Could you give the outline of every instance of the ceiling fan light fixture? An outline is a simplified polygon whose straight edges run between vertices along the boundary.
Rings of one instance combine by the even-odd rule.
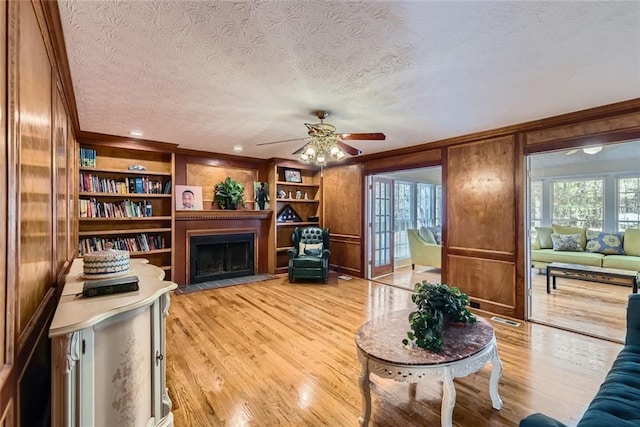
[[[592,146],[594,147],[589,147],[583,148],[583,152],[591,155],[599,153],[603,148],[603,146]]]

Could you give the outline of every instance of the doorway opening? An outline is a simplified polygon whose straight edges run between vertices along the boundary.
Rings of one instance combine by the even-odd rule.
[[[367,176],[367,220],[368,224],[367,243],[367,277],[380,282],[413,290],[414,284],[424,280],[440,283],[440,258],[442,250],[440,244],[440,232],[443,220],[442,205],[442,167],[420,168]]]
[[[527,261],[529,266],[527,277],[527,318],[532,321],[592,336],[621,342],[625,339],[627,298],[632,291],[631,287],[604,283],[600,280],[582,280],[578,278],[558,277],[556,289],[551,285],[547,291],[547,266],[551,263],[569,264],[586,271],[594,267],[596,273],[603,268],[635,269],[634,259],[638,264],[636,271],[640,269],[640,257],[634,257],[628,239],[625,246],[624,236],[632,229],[640,229],[640,171],[637,166],[640,161],[640,140],[617,144],[566,150],[530,155],[527,159],[528,176],[527,195],[528,242]],[[608,249],[598,243],[598,238],[612,244]],[[575,245],[565,242],[574,241]]]

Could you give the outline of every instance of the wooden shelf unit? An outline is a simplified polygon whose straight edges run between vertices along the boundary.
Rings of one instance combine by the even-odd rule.
[[[274,273],[287,273],[288,265],[288,256],[287,252],[292,246],[291,235],[295,227],[316,226],[322,226],[321,210],[322,190],[322,178],[320,169],[307,164],[294,165],[290,162],[276,160],[273,164],[272,172],[270,174],[270,200],[275,201],[273,208],[274,212],[272,223],[273,229]],[[297,222],[281,222],[277,220],[279,213],[289,204],[302,220]],[[297,169],[301,171],[302,182],[298,183],[285,181],[284,176],[285,169]],[[308,221],[309,216],[319,216],[319,221]],[[281,198],[277,196],[281,190],[285,192],[286,197]],[[295,198],[296,191],[300,191],[301,198]]]
[[[174,208],[173,207],[173,188],[174,154],[169,152],[116,148],[108,145],[85,143],[80,142],[80,147],[96,150],[95,167],[79,166],[79,191],[79,206],[82,200],[93,200],[97,203],[118,204],[127,200],[133,203],[146,202],[151,208],[152,216],[122,217],[79,217],[79,250],[81,255],[88,245],[96,247],[98,242],[115,241],[136,243],[139,250],[128,249],[132,258],[143,257],[166,272],[168,278],[172,278]],[[107,191],[89,191],[88,185],[82,186],[83,182],[87,183],[91,178],[99,180],[111,180],[126,188],[111,188]],[[127,169],[132,165],[141,165],[145,167],[144,171]],[[151,243],[151,239],[164,243],[163,248]],[[135,186],[136,180],[143,183],[142,188]],[[144,244],[148,246],[148,250],[142,248]],[[144,181],[149,183],[145,190]]]

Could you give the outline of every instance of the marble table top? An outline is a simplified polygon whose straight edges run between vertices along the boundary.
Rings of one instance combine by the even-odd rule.
[[[487,346],[492,340],[494,336],[493,327],[486,319],[476,316],[478,322],[474,324],[450,324],[445,330],[443,340],[443,350],[440,354],[418,347],[409,348],[402,343],[403,339],[407,338],[407,332],[411,330],[408,318],[413,309],[408,309],[389,313],[366,322],[359,328],[356,334],[356,345],[367,355],[383,361],[406,365],[433,365],[449,363],[466,358],[478,352]]]

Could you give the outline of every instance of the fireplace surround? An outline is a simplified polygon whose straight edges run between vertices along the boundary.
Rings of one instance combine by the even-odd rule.
[[[192,284],[229,278],[251,275],[255,274],[254,252],[255,248],[255,233],[230,233],[226,234],[189,235],[189,283]]]

